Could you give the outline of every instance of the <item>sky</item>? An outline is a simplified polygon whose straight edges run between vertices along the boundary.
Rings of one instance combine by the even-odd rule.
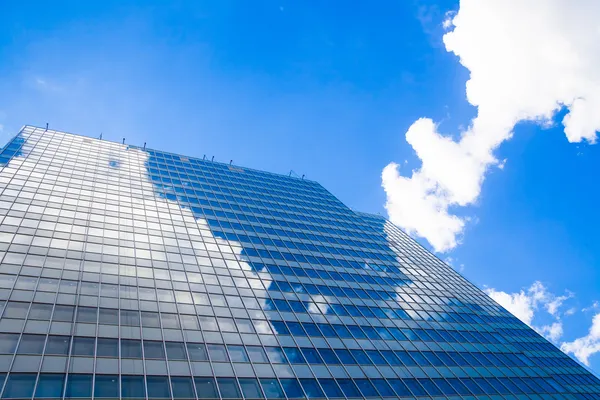
[[[600,22],[600,3],[594,1],[528,0],[398,1],[358,2],[351,7],[343,1],[278,0],[240,1],[53,1],[0,1],[0,142],[6,143],[25,123],[93,136],[186,154],[284,174],[293,173],[319,182],[352,209],[385,215],[533,328],[591,369],[600,373],[600,246],[596,230],[600,217],[596,202],[600,189],[593,179],[600,167],[600,147],[595,145],[600,122]]]

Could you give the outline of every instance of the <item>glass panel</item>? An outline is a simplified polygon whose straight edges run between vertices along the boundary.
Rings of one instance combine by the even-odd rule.
[[[167,356],[169,360],[187,360],[187,357],[185,349],[184,344],[179,342],[166,342],[165,344],[166,346]]]
[[[165,355],[164,351],[163,342],[153,341],[143,341],[144,350],[144,354],[145,358],[152,359],[165,359]]]
[[[226,399],[236,398],[240,398],[240,391],[238,387],[235,379],[225,378],[218,378],[217,380],[222,398],[228,398]]]
[[[118,375],[96,375],[95,379],[94,394],[95,398],[119,398],[119,384]]]
[[[35,394],[35,398],[62,398],[65,376],[64,374],[40,374]]]
[[[197,394],[198,398],[211,399],[219,397],[217,391],[214,379],[210,378],[203,378],[195,377],[194,380]]]
[[[46,345],[45,354],[50,355],[68,355],[70,342],[70,337],[66,336],[49,336]]]
[[[141,341],[137,340],[121,340],[121,357],[126,358],[142,358]]]
[[[194,391],[191,378],[187,377],[171,377],[171,384],[174,398],[194,399],[196,397]]]
[[[287,397],[291,399],[297,399],[304,398],[305,396],[300,385],[296,379],[281,379],[280,382]]]
[[[43,350],[46,338],[44,335],[37,335],[23,334],[20,342],[18,350],[18,354],[37,354],[41,355]]]
[[[283,391],[277,379],[267,379],[263,378],[259,380],[265,394],[268,399],[276,399],[285,398]]]
[[[92,393],[92,375],[69,374],[67,381],[67,385],[65,394],[65,398],[80,398],[91,397]]]
[[[18,343],[19,335],[17,334],[0,333],[0,354],[13,354],[15,351]]]
[[[204,344],[196,343],[187,343],[187,348],[190,360],[191,361],[208,361],[208,357],[205,345]]]
[[[222,362],[229,361],[229,359],[227,353],[225,349],[225,346],[221,345],[213,345],[209,344],[207,346],[210,356],[211,361],[215,362],[216,361],[224,361]]]
[[[83,356],[94,356],[95,338],[80,337],[73,337],[72,355]]]
[[[97,338],[97,357],[118,357],[119,353],[118,343],[118,339],[104,338]]]
[[[241,379],[240,377],[239,382],[243,394],[246,399],[255,399],[264,398],[257,380],[255,379]]]
[[[3,393],[3,398],[31,398],[33,394],[34,387],[36,379],[36,374],[22,374],[10,374]]]
[[[149,394],[154,398],[170,398],[171,396],[170,392],[169,383],[167,377],[161,376],[146,376],[147,385],[147,389]]]
[[[145,393],[144,376],[121,376],[121,398],[145,398]]]
[[[231,345],[227,346],[227,348],[232,362],[247,362],[250,360],[249,359],[245,350],[243,346]]]

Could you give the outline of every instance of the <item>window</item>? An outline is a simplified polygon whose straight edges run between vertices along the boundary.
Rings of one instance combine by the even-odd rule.
[[[280,382],[287,397],[291,399],[294,398],[294,399],[305,398],[304,394],[300,385],[296,379],[281,379]]]
[[[144,354],[145,358],[152,359],[165,359],[165,354],[163,344],[163,342],[153,341],[144,341],[143,344],[144,350]]]
[[[126,358],[141,358],[142,356],[141,345],[141,341],[137,340],[133,340],[121,339],[121,357]]]
[[[119,398],[119,381],[117,375],[96,375],[95,380],[94,390],[94,394],[95,398]]]
[[[0,354],[13,354],[17,346],[19,335],[17,334],[0,333]]]
[[[150,393],[152,397],[161,398],[169,398],[171,397],[168,378],[165,376],[146,376],[147,387],[148,393]]]
[[[106,338],[97,338],[97,357],[118,357],[119,353],[118,343],[118,339]]]
[[[121,398],[144,398],[146,397],[145,393],[144,376],[128,376],[126,375],[121,377]]]
[[[52,336],[48,336],[47,344],[46,345],[45,354],[50,355],[68,355],[70,341],[70,337],[66,336],[54,336],[50,335]]]
[[[235,379],[231,378],[218,378],[217,380],[222,398],[229,399],[234,398],[236,399],[241,397],[240,391],[238,387]]]
[[[263,395],[257,380],[255,379],[241,379],[240,377],[239,382],[244,397],[250,399],[254,399],[263,398]]]
[[[174,398],[193,399],[196,397],[194,391],[191,378],[187,377],[171,377],[171,384]]]
[[[119,314],[118,310],[114,309],[100,308],[99,315],[99,323],[101,324],[118,325],[119,323]]]
[[[225,349],[225,346],[221,345],[209,344],[207,346],[211,361],[215,362],[216,361],[221,361],[225,362],[230,360]]]
[[[218,396],[216,387],[215,382],[213,378],[207,378],[195,377],[194,380],[198,397],[199,398],[204,398],[211,399],[218,398]]]
[[[40,374],[35,394],[35,398],[62,398],[65,376],[64,374]]]
[[[65,398],[82,398],[91,397],[92,393],[92,375],[74,374],[70,374],[68,377],[66,390],[65,393]]]
[[[272,379],[260,378],[260,382],[267,399],[278,399],[285,398],[283,391],[277,379]]]
[[[243,346],[233,345],[228,345],[227,348],[229,352],[231,359],[231,361],[236,362],[248,362],[249,360],[248,356]]]
[[[36,379],[36,374],[26,374],[12,373],[9,377],[3,392],[3,398],[31,398],[32,396]]]
[[[49,304],[43,304],[33,303],[29,312],[28,319],[43,320],[49,321],[52,314],[52,310],[53,306]]]
[[[56,305],[55,308],[53,318],[54,321],[58,321],[73,322],[74,312],[74,306]]]
[[[187,360],[186,350],[183,343],[177,342],[167,342],[165,343],[167,354],[168,360]]]
[[[71,354],[78,356],[94,356],[95,338],[79,337],[73,337],[73,345]]]
[[[268,362],[266,355],[262,347],[254,346],[248,346],[247,349],[249,356],[251,362],[256,363],[264,363]]]
[[[340,389],[336,383],[335,380],[331,379],[319,379],[319,382],[323,388],[323,389],[325,393],[328,397],[343,397],[342,391]]]
[[[37,354],[41,355],[43,350],[46,339],[45,335],[39,335],[23,334],[19,346],[18,350],[18,354]]]
[[[187,343],[187,348],[190,360],[191,361],[208,361],[208,357],[205,345],[200,343]]]

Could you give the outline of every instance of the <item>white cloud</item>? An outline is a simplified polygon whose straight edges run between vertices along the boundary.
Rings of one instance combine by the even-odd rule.
[[[406,131],[406,139],[422,162],[420,168],[402,177],[397,164],[391,163],[382,171],[382,183],[387,195],[386,207],[391,221],[413,234],[427,239],[436,251],[445,252],[460,243],[466,219],[453,214],[453,207],[463,207],[476,203],[487,170],[494,165],[502,167],[505,162],[498,162],[493,153],[498,146],[511,137],[514,126],[521,121],[534,121],[547,127],[557,111],[564,106],[569,110],[562,121],[567,139],[571,142],[595,142],[600,121],[600,71],[597,67],[600,61],[600,2],[593,0],[546,0],[461,0],[458,12],[442,24],[450,30],[442,37],[446,50],[458,56],[462,65],[470,71],[470,78],[466,85],[466,97],[470,104],[477,107],[477,115],[457,141],[443,135],[432,119],[420,118]]]
[[[488,288],[484,290],[490,297],[522,321],[550,340],[554,342],[558,341],[563,333],[563,326],[560,320],[563,314],[559,311],[565,301],[573,297],[573,293],[566,291],[566,295],[558,296],[552,293],[540,282],[536,281],[528,288],[515,293],[508,293],[491,288]],[[538,327],[533,324],[535,316],[540,309],[545,311],[555,320],[550,324]]]
[[[552,341],[555,342],[559,340],[563,333],[563,329],[562,322],[557,321],[549,325],[545,325],[538,329],[538,332]]]
[[[570,342],[564,342],[561,346],[561,350],[567,353],[572,353],[579,361],[588,366],[589,366],[589,358],[594,354],[600,352],[600,313],[593,316],[592,324],[587,335]]]

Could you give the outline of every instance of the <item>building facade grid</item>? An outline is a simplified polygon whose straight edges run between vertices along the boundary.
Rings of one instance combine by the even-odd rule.
[[[0,152],[0,397],[8,399],[54,398],[259,399],[337,398],[342,399],[600,399],[600,383],[597,378],[515,317],[381,216],[353,212],[316,182],[26,125]]]

